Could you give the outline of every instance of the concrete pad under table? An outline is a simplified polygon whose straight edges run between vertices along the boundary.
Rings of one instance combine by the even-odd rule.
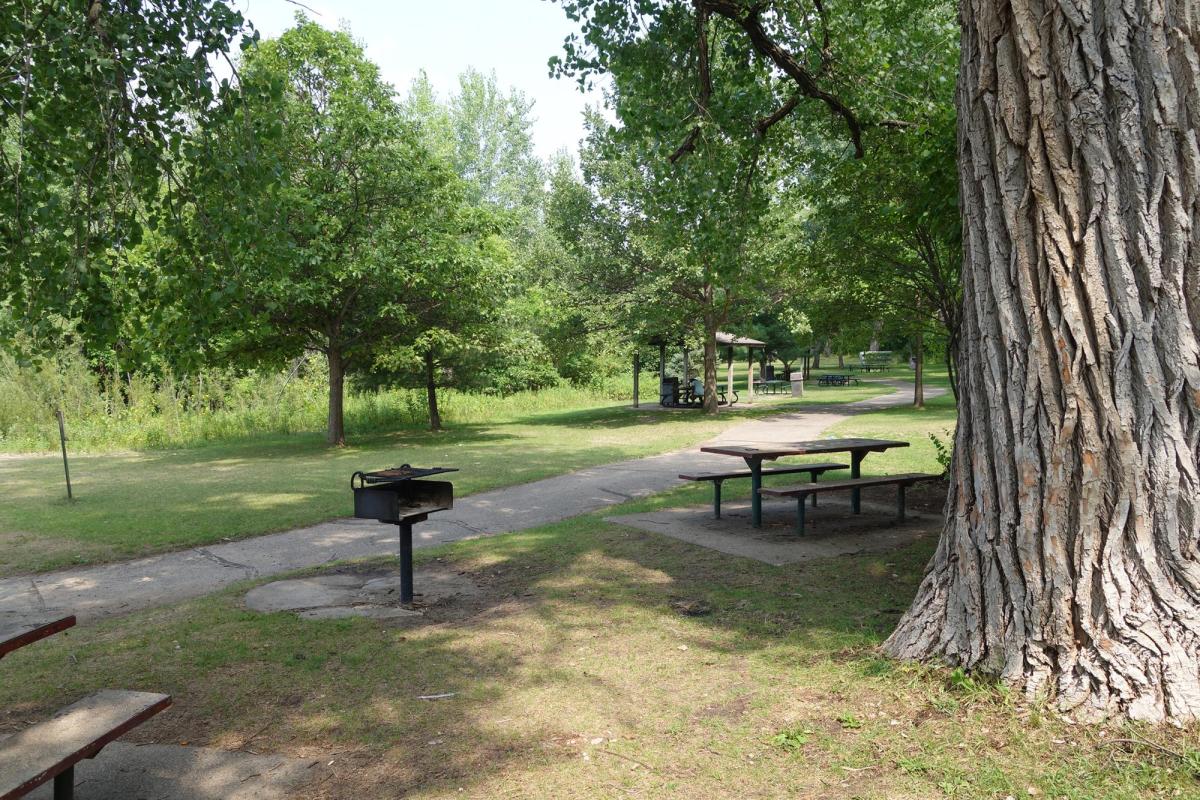
[[[906,523],[898,524],[892,504],[861,503],[862,514],[853,515],[845,498],[832,498],[815,509],[808,509],[808,532],[802,537],[795,533],[795,502],[763,502],[764,520],[761,529],[746,525],[752,515],[748,501],[728,503],[724,508],[722,518],[716,520],[707,505],[607,517],[607,521],[664,535],[713,550],[777,566],[840,556],[893,551],[929,536],[936,536],[942,527],[940,515],[910,512]]]

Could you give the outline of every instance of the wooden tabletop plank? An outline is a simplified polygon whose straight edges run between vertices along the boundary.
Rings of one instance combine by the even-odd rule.
[[[775,459],[786,456],[818,454],[861,450],[866,451],[882,451],[893,448],[911,446],[908,441],[858,438],[843,438],[841,439],[825,439],[757,446],[747,445],[715,445],[700,448],[701,452],[705,452],[745,458]]]
[[[799,473],[816,470],[821,471],[830,471],[850,468],[847,464],[831,462],[819,462],[821,463],[789,464],[772,468],[764,468],[761,472],[762,476]],[[698,473],[681,473],[678,478],[685,480],[698,481],[721,479],[721,480],[752,477],[752,473],[748,470],[738,470],[721,473],[710,472]]]
[[[6,622],[0,619],[0,658],[9,653],[34,642],[76,625],[76,618],[73,614],[67,615],[58,614],[41,617],[27,617],[16,623]]]
[[[93,757],[104,746],[171,705],[171,698],[164,694],[127,691],[103,690],[61,710],[50,719],[0,741],[0,800],[20,797],[84,758]]]

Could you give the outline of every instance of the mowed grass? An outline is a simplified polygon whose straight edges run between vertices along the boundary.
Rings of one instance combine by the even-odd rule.
[[[863,385],[799,399],[786,398],[706,418],[695,411],[665,411],[653,406],[639,411],[613,403],[575,410],[537,413],[489,424],[460,425],[438,434],[416,429],[355,438],[345,448],[330,449],[319,433],[249,439],[218,445],[174,450],[74,456],[70,462],[75,501],[65,499],[61,459],[51,455],[0,458],[0,576],[127,558],[265,533],[347,516],[350,512],[349,478],[353,472],[404,464],[459,467],[454,479],[457,496],[529,481],[593,465],[669,451],[699,442],[742,420],[816,402],[846,402],[890,391],[882,385]]]
[[[953,395],[948,391],[943,395],[926,400],[924,409],[903,406],[850,418],[836,425],[827,432],[830,436],[873,438],[907,441],[909,446],[870,454],[862,462],[862,475],[883,475],[910,472],[941,473],[942,468],[938,461],[936,448],[929,434],[935,435],[948,449],[953,447],[953,436],[956,425],[956,407]]]
[[[316,780],[296,795],[308,798],[753,798],[1069,798],[1075,800],[1200,797],[1194,769],[1200,761],[1200,736],[1196,729],[1157,731],[1130,726],[1097,728],[1068,725],[985,681],[882,659],[876,651],[913,595],[937,534],[898,552],[779,567],[729,556],[590,516],[539,529],[418,552],[418,562],[468,574],[485,589],[468,616],[404,628],[366,620],[306,621],[289,614],[253,614],[240,604],[247,585],[205,599],[80,627],[6,657],[0,669],[21,679],[0,681],[0,733],[12,731],[93,690],[111,686],[170,692],[175,706],[126,738],[278,753],[317,760]],[[703,493],[689,487],[628,509],[674,505]]]

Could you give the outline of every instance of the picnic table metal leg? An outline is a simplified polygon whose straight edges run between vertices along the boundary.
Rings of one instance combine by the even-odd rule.
[[[803,536],[805,531],[806,503],[806,499],[804,495],[797,496],[797,519],[796,523],[798,535]]]
[[[751,472],[751,483],[752,495],[751,499],[752,517],[752,526],[759,529],[762,525],[761,497],[759,493],[761,487],[761,458],[746,457],[745,460]]]
[[[715,519],[721,519],[721,504],[722,480],[714,480],[713,484],[714,488],[713,511]]]
[[[53,787],[53,800],[72,800],[74,784],[74,768],[73,766],[60,773],[54,778]]]
[[[400,523],[400,545],[399,549],[401,580],[400,602],[404,604],[412,603],[414,595],[413,586],[412,532],[412,523]]]
[[[861,477],[861,462],[865,457],[866,453],[862,451],[852,451],[851,479],[857,479]],[[861,510],[861,490],[855,487],[851,492],[852,514],[859,514]]]

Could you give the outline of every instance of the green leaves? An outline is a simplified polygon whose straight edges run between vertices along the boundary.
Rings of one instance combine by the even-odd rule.
[[[189,154],[189,181],[197,193],[194,213],[180,235],[209,269],[197,272],[184,262],[175,267],[194,287],[186,300],[194,325],[223,355],[254,363],[293,357],[306,350],[324,352],[353,372],[406,363],[414,353],[459,345],[470,336],[469,329],[505,291],[508,251],[496,235],[496,213],[468,202],[470,187],[457,177],[451,164],[433,151],[418,121],[398,107],[391,89],[347,33],[331,32],[299,16],[295,28],[244,53],[242,93],[212,125],[198,131]]]
[[[0,48],[7,71],[0,83],[0,307],[9,323],[0,333],[0,345],[19,329],[31,334],[35,348],[53,349],[64,332],[74,329],[95,347],[116,347],[121,310],[115,307],[105,279],[120,262],[122,252],[138,243],[148,213],[177,201],[180,185],[168,179],[188,127],[215,110],[225,89],[212,83],[210,64],[223,57],[231,39],[245,28],[241,16],[221,0],[159,0],[149,3],[87,2],[14,2],[0,18]]]

